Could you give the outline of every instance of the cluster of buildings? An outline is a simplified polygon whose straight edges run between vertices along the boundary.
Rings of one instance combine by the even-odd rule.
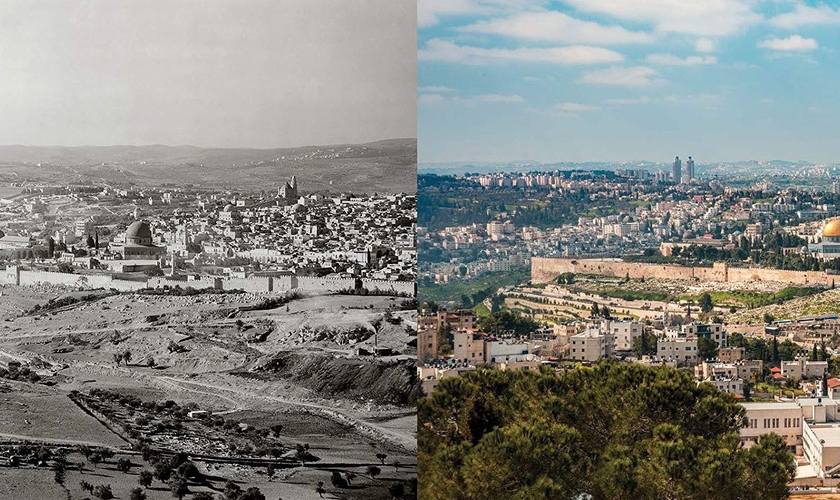
[[[831,218],[840,214],[836,205],[824,202],[809,193],[803,197],[796,189],[781,189],[762,183],[742,188],[728,187],[718,180],[701,181],[696,178],[693,158],[684,163],[678,157],[663,182],[640,182],[643,170],[616,170],[615,175],[607,176],[589,172],[499,173],[480,175],[468,175],[458,180],[468,184],[477,183],[489,189],[501,187],[537,189],[548,204],[556,197],[583,195],[592,202],[620,207],[613,214],[600,216],[580,215],[574,223],[568,222],[552,227],[516,225],[516,212],[490,214],[488,223],[438,228],[419,227],[418,242],[424,253],[441,252],[446,258],[422,262],[419,269],[420,277],[436,282],[467,278],[490,272],[516,268],[509,256],[521,253],[526,260],[531,257],[599,257],[638,254],[647,249],[658,249],[663,257],[675,256],[675,249],[694,245],[730,249],[742,246],[744,241],[756,242],[769,233],[780,229],[808,241],[805,246],[785,250],[826,260],[840,257],[840,221],[833,223]],[[458,273],[462,265],[468,268],[467,274]]]
[[[301,194],[295,177],[283,183],[275,190],[261,193],[209,192],[188,187],[116,189],[109,186],[34,190],[0,205],[0,226],[5,234],[0,240],[0,249],[12,250],[11,257],[37,268],[63,261],[80,268],[126,272],[145,271],[155,267],[170,269],[216,268],[228,273],[281,272],[297,274],[378,280],[411,281],[416,280],[416,196],[405,194],[358,196],[346,194]]]
[[[746,425],[740,432],[742,440],[749,446],[755,443],[761,435],[772,433],[780,435],[785,441],[790,451],[796,455],[798,463],[795,482],[798,484],[836,486],[840,481],[840,413],[837,408],[840,403],[840,379],[832,378],[822,378],[812,393],[798,397],[777,397],[774,401],[762,402],[741,402],[746,411]]]

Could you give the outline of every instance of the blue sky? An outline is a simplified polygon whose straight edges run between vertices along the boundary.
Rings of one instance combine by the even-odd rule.
[[[512,0],[418,0],[418,153],[420,162],[463,161],[605,161],[644,160],[663,161],[691,155],[699,162],[778,159],[840,162],[840,4],[785,0],[566,0],[553,2]]]

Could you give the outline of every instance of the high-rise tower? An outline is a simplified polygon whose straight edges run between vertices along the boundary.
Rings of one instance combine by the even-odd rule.
[[[681,180],[682,168],[682,163],[679,157],[680,156],[676,156],[673,164],[672,171],[672,181],[678,184]]]

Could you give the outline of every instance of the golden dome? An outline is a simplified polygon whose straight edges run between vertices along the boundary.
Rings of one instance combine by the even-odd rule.
[[[832,219],[826,223],[822,230],[822,237],[840,237],[840,219]]]

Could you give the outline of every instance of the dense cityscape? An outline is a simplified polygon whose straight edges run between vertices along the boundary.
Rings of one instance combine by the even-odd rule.
[[[578,366],[596,366],[607,361],[650,367],[668,367],[735,399],[744,410],[744,421],[737,431],[748,448],[770,433],[779,435],[796,462],[788,487],[801,489],[835,485],[840,463],[840,418],[835,410],[840,394],[840,309],[834,283],[840,271],[840,222],[837,218],[840,182],[825,182],[822,188],[793,175],[750,179],[740,175],[699,174],[692,157],[683,162],[677,156],[669,170],[620,167],[613,170],[567,170],[420,176],[419,289],[422,304],[418,321],[418,373],[428,394],[447,379],[485,370],[566,373]],[[816,176],[824,176],[825,168],[815,167]]]

